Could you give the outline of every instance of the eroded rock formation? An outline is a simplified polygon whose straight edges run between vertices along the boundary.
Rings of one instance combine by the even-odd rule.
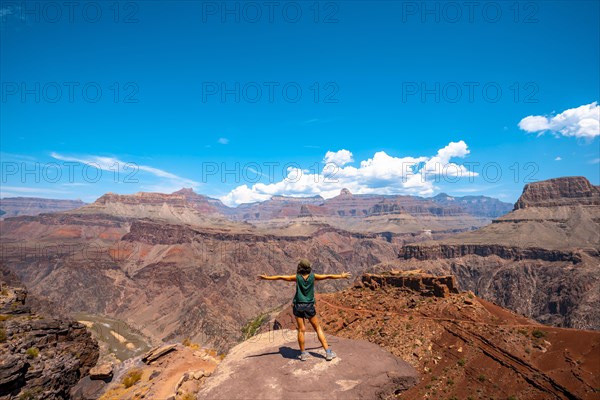
[[[30,398],[35,399],[61,399],[68,398],[70,389],[95,365],[99,354],[98,345],[83,325],[71,320],[61,320],[45,317],[32,312],[25,304],[27,292],[24,288],[9,286],[6,279],[0,282],[0,399]],[[14,276],[11,280],[11,286],[15,281]],[[10,274],[3,274],[4,278]]]

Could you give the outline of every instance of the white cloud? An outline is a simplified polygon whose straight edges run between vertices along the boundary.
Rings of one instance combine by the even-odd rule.
[[[477,176],[477,173],[469,171],[466,167],[449,161],[453,158],[463,158],[470,153],[464,141],[450,143],[438,151],[435,156],[403,157],[393,157],[382,151],[375,153],[372,158],[361,161],[359,168],[349,165],[341,167],[338,163],[326,165],[323,170],[317,173],[297,168],[288,168],[286,177],[280,181],[268,184],[257,183],[249,187],[245,185],[239,186],[226,195],[219,198],[226,204],[232,206],[244,203],[267,200],[274,195],[297,196],[309,196],[320,195],[326,198],[337,196],[342,188],[348,188],[352,193],[359,194],[377,193],[382,194],[400,194],[431,195],[435,190],[434,182],[450,178],[452,182],[459,178]],[[327,152],[325,160],[335,158],[341,152]],[[341,160],[346,161],[352,154],[346,150]]]
[[[126,162],[116,158],[112,157],[92,156],[76,157],[64,156],[52,151],[51,157],[61,161],[74,162],[93,166],[102,170],[114,172],[118,170],[127,174],[134,171],[142,171],[150,174],[162,179],[164,182],[161,187],[175,188],[177,190],[183,187],[188,187],[197,188],[199,184],[194,181],[157,168],[130,162]]]
[[[219,138],[217,141],[219,144],[226,145],[229,143],[229,139],[225,138]]]
[[[346,164],[353,162],[353,154],[347,150],[343,149],[336,152],[328,151],[325,156],[323,162],[326,164],[334,164],[338,167],[342,167]]]
[[[55,194],[70,194],[71,192],[67,191],[52,189],[43,188],[27,187],[6,186],[2,185],[0,188],[0,198],[11,197],[28,196],[43,197],[56,197]]]
[[[570,137],[582,138],[588,140],[600,135],[600,107],[596,101],[576,108],[568,109],[557,115],[548,117],[544,116],[528,116],[522,119],[518,124],[521,129],[529,133],[538,132],[538,136],[542,135],[544,132],[549,131],[556,135],[560,135]]]
[[[245,203],[250,203],[267,200],[272,196],[268,194],[263,194],[251,189],[246,185],[241,185],[234,189],[226,195],[220,198],[223,203],[230,205],[237,205]]]
[[[561,161],[563,159],[559,156],[558,156],[553,160],[557,161]]]

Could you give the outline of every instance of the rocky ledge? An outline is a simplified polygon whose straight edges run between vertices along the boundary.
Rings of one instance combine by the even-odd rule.
[[[198,399],[274,399],[278,398],[295,399],[323,398],[332,399],[381,399],[396,395],[415,385],[418,381],[418,375],[415,369],[405,362],[375,344],[362,340],[352,340],[328,335],[327,340],[338,356],[333,361],[327,362],[324,353],[314,333],[306,333],[306,348],[310,355],[309,359],[303,362],[298,359],[299,353],[295,330],[277,330],[258,335],[234,347],[212,375],[205,382],[198,395]]]
[[[459,293],[455,277],[450,275],[444,276],[436,276],[423,273],[419,271],[408,271],[404,272],[396,271],[392,271],[388,274],[376,274],[364,273],[354,284],[354,288],[369,288],[374,290],[383,287],[388,287],[403,288],[420,293],[425,296],[446,297],[453,293]]]
[[[444,244],[430,243],[428,244],[411,244],[402,247],[398,255],[400,259],[432,260],[456,258],[471,255],[477,255],[482,257],[486,257],[494,255],[507,260],[532,260],[555,261],[568,261],[576,264],[581,262],[581,256],[578,252],[572,251],[549,250],[537,247],[530,247],[526,248],[491,244]]]
[[[98,344],[84,326],[76,321],[51,319],[32,313],[25,303],[27,291],[23,288],[9,286],[5,281],[0,280],[0,400],[24,399],[63,399],[69,397],[69,390],[96,364],[99,354]]]

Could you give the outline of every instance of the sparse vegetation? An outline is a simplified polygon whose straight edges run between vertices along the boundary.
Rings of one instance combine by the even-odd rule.
[[[126,387],[124,388],[129,388],[131,387],[141,380],[142,375],[142,371],[139,369],[132,369],[125,375],[122,381],[122,384]]]
[[[431,377],[432,382],[433,381],[434,381],[438,380],[438,377],[434,375]]]
[[[532,331],[532,334],[534,337],[539,339],[545,337],[546,335],[547,334],[543,331],[539,329],[536,329]]]
[[[188,347],[193,350],[199,350],[201,346],[199,344],[195,343],[192,342],[190,338],[184,338],[182,341],[182,345]]]
[[[446,383],[449,385],[453,385],[454,383],[454,381],[450,378],[449,377]]]
[[[488,379],[484,376],[486,375],[480,374],[477,379],[481,382],[484,382]]]
[[[466,363],[465,359],[459,359],[457,363],[459,366],[463,367]]]
[[[242,333],[244,341],[245,340],[255,335],[260,327],[264,321],[266,317],[266,315],[265,314],[261,314],[254,319],[250,321],[242,328]]]
[[[516,396],[512,395],[508,397],[507,400],[518,400],[518,398]]]
[[[2,289],[0,292],[0,296],[8,296],[8,294],[9,294],[7,289]]]
[[[39,354],[39,349],[35,347],[31,347],[26,350],[27,357],[34,358],[38,356]]]
[[[531,349],[528,347],[523,350],[528,354],[532,353],[531,352]]]
[[[524,336],[528,335],[528,331],[525,329],[518,329],[517,333],[518,332],[520,334],[524,335]]]
[[[0,314],[0,322],[3,321],[5,321],[9,319],[10,317],[11,316],[2,314],[1,316]]]
[[[7,335],[5,329],[0,327],[0,343],[2,343],[6,341],[7,339]]]
[[[21,392],[19,396],[19,400],[32,400],[39,399],[41,394],[42,390],[41,388],[36,388],[34,389],[26,389],[22,391]]]
[[[191,393],[185,393],[181,398],[181,400],[194,400],[197,398]]]

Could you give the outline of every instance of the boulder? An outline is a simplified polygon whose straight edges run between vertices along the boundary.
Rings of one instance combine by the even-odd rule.
[[[93,380],[104,380],[111,379],[113,375],[113,365],[110,363],[103,363],[92,368],[89,372],[90,378]]]
[[[171,344],[169,345],[159,346],[152,349],[148,352],[142,357],[142,361],[149,365],[152,362],[172,351],[176,350],[176,344]]]

